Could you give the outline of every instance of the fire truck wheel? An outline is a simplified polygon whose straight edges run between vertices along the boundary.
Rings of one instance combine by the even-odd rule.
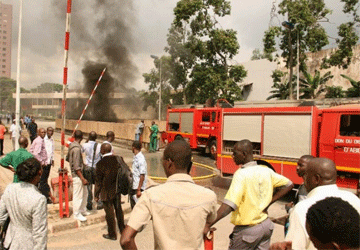
[[[212,159],[216,159],[217,153],[217,144],[216,140],[212,140],[210,143],[210,156]]]

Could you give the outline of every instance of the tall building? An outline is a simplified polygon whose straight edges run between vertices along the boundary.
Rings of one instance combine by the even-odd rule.
[[[0,0],[0,77],[4,77],[11,78],[11,53],[12,33],[12,5],[7,4],[3,4]]]

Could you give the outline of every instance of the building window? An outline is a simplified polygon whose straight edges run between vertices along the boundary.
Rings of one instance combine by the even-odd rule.
[[[6,62],[6,59],[2,59],[3,62]]]
[[[2,68],[6,68],[6,65],[2,65]]]
[[[7,33],[4,29],[3,33],[6,34]]]
[[[5,57],[7,55],[5,54],[1,54]]]

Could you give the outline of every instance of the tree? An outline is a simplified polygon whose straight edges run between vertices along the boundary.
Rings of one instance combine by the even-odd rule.
[[[341,86],[326,86],[326,93],[325,97],[328,98],[343,98],[345,97],[345,93],[342,88]]]
[[[61,92],[63,90],[63,86],[62,84],[52,83],[42,83],[42,84],[30,90],[31,92],[36,93],[44,93]]]
[[[309,72],[305,71],[303,72],[304,78],[300,78],[301,85],[300,92],[304,94],[299,98],[304,99],[315,99],[319,97],[322,93],[326,92],[326,85],[325,87],[326,82],[332,78],[333,78],[333,75],[331,75],[331,72],[326,72],[322,77],[319,71],[315,70],[315,73],[313,77]]]
[[[286,66],[289,70],[289,77],[291,80],[293,73],[293,68],[296,64],[297,54],[296,52],[297,38],[299,38],[299,59],[301,71],[306,71],[306,56],[305,52],[315,52],[319,51],[329,44],[328,36],[324,28],[321,24],[329,21],[328,15],[332,12],[325,5],[324,0],[302,0],[298,1],[282,0],[279,5],[279,9],[278,13],[288,20],[287,27],[271,27],[265,32],[263,41],[264,43],[264,51],[270,61],[280,59],[278,54],[274,58],[272,54],[277,51],[276,45],[278,44],[281,51],[281,57],[285,60]],[[351,49],[359,39],[354,32],[355,23],[358,22],[357,6],[359,0],[340,0],[345,3],[344,13],[352,13],[355,20],[351,23],[343,24],[339,26],[339,36],[342,38],[338,40],[339,50],[326,63],[333,65],[340,65],[345,68],[350,62],[350,54],[352,55]],[[293,90],[288,91],[292,93]]]
[[[254,60],[258,60],[266,58],[265,54],[260,51],[261,50],[257,48],[252,51],[252,55],[251,59],[252,61]]]
[[[327,58],[323,58],[323,62],[322,67],[324,68],[328,68],[331,66],[343,67],[342,68],[346,69],[349,65],[353,56],[353,50],[354,46],[358,43],[359,39],[359,35],[357,33],[356,27],[360,27],[360,20],[359,11],[360,7],[359,0],[340,0],[344,3],[343,10],[344,13],[352,16],[352,20],[348,22],[341,24],[338,28],[338,33],[339,39],[336,39],[336,43],[338,44],[338,49],[334,52]]]
[[[15,109],[15,102],[12,96],[13,93],[15,93],[16,85],[16,81],[12,79],[4,77],[1,77],[0,80],[0,110],[2,111],[4,108],[8,110],[6,111],[10,111]]]
[[[349,97],[360,97],[360,80],[358,81],[345,75],[341,74],[342,77],[346,79],[351,83],[352,87],[348,88],[346,92],[346,96]]]
[[[270,91],[271,94],[266,100],[274,99],[275,98],[279,100],[284,100],[289,98],[289,82],[287,77],[287,73],[283,72],[279,70],[274,70],[272,76],[274,83],[272,87],[274,89]],[[295,77],[293,77],[292,85],[295,86]]]
[[[180,0],[174,10],[175,17],[168,38],[168,51],[172,58],[172,62],[178,67],[174,67],[171,83],[181,83],[187,98],[186,102],[196,102],[203,103],[210,97],[215,99],[220,98],[226,98],[231,102],[241,99],[241,88],[238,84],[246,77],[246,72],[243,66],[239,65],[234,65],[230,62],[238,52],[240,47],[236,37],[236,31],[229,29],[221,29],[217,19],[229,15],[231,10],[230,2],[225,0]]]
[[[141,95],[144,102],[143,109],[145,112],[147,109],[147,107],[151,106],[159,112],[158,107],[159,95],[160,91],[159,86],[160,88],[160,66],[161,68],[161,96],[162,100],[161,102],[162,114],[164,114],[164,109],[170,102],[170,98],[171,88],[168,83],[171,75],[170,64],[171,66],[171,60],[169,56],[163,56],[160,58],[154,59],[154,63],[155,67],[148,73],[144,73],[143,75],[145,83],[149,84],[149,91],[142,94]]]

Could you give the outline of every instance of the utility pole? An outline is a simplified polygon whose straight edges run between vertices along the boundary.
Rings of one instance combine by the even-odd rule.
[[[17,72],[16,91],[16,111],[15,115],[16,123],[16,132],[15,143],[15,147],[16,151],[19,148],[18,141],[20,134],[20,74],[21,46],[22,25],[22,16],[23,0],[20,0],[20,6],[19,21],[19,25],[18,44],[17,63]]]

